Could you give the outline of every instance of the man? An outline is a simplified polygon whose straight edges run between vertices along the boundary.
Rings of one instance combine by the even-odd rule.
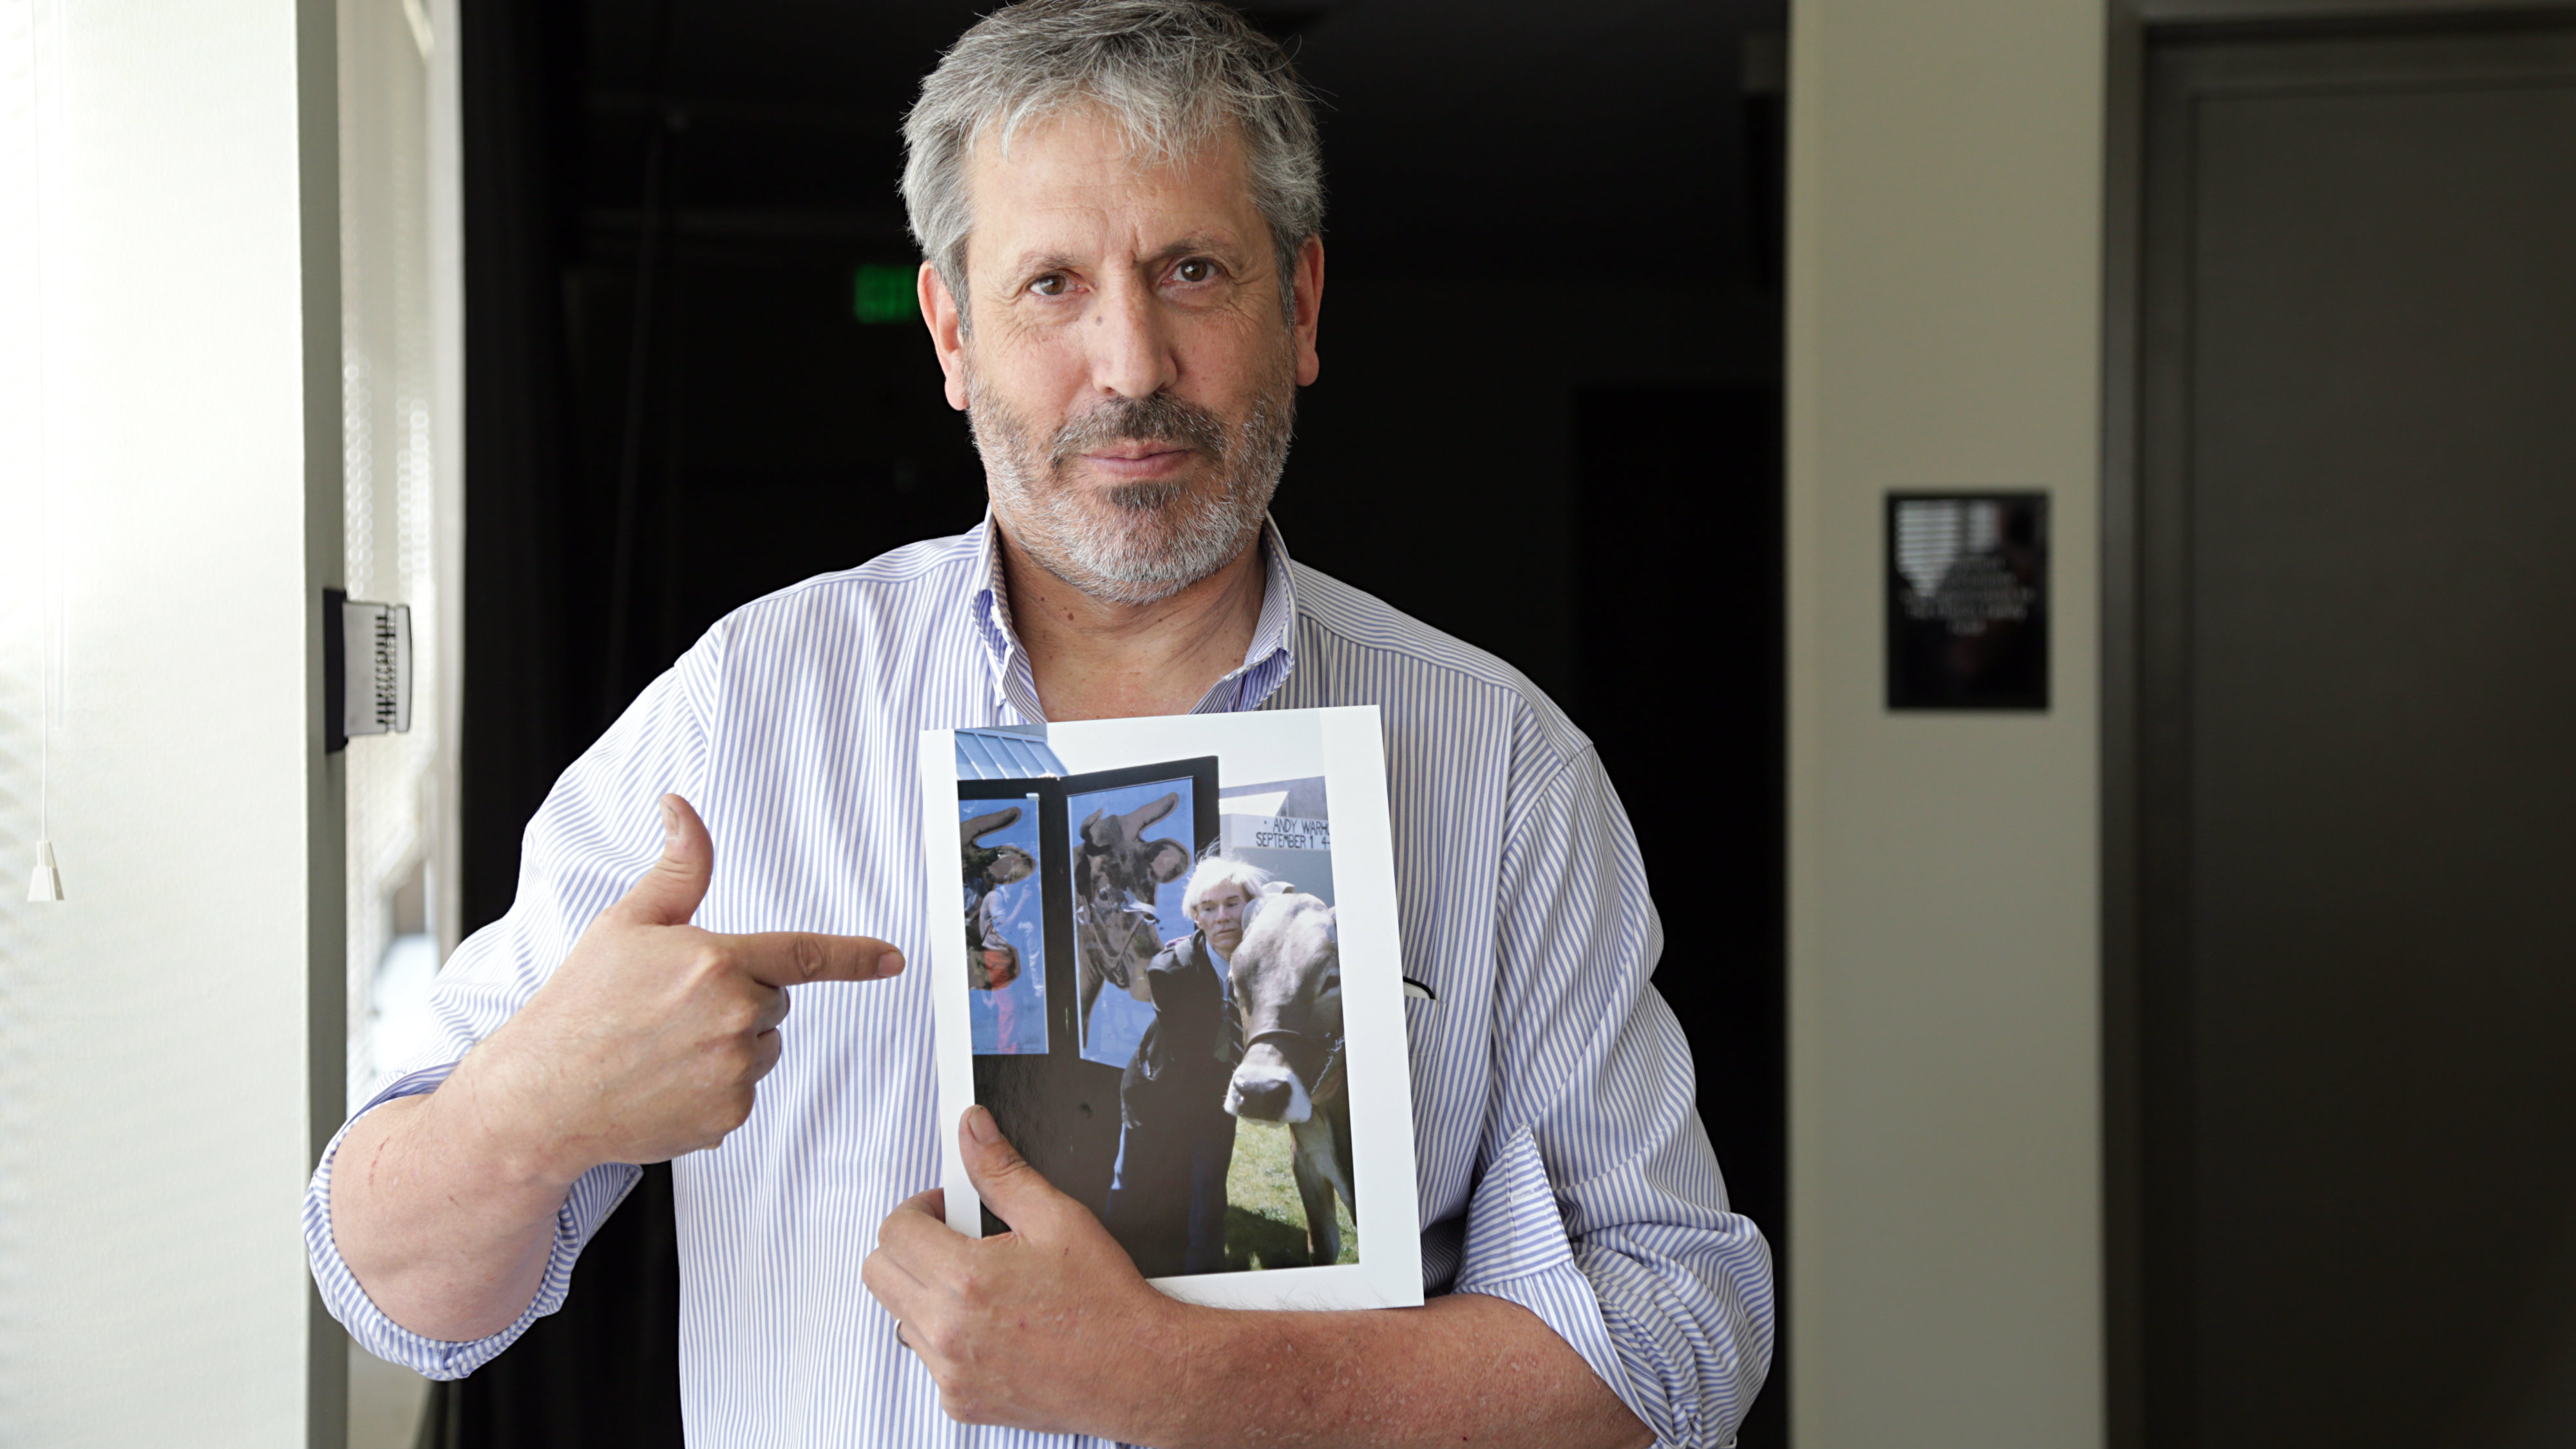
[[[693,1445],[1058,1444],[1062,1434],[1145,1444],[1725,1444],[1766,1369],[1771,1338],[1767,1249],[1725,1205],[1676,1022],[1647,982],[1663,942],[1628,825],[1585,739],[1516,671],[1290,559],[1265,510],[1285,457],[1295,389],[1319,375],[1321,173],[1311,114],[1283,54],[1226,9],[1194,0],[1041,0],[990,15],[944,57],[907,122],[906,200],[925,255],[920,295],[951,403],[967,411],[989,474],[987,522],[757,601],[714,627],[567,772],[527,830],[517,902],[441,973],[439,1058],[394,1080],[328,1148],[306,1200],[306,1237],[326,1300],[368,1349],[444,1377],[472,1371],[569,1292],[580,1248],[648,1162],[671,1158],[681,1259],[683,1415]],[[1362,702],[1382,709],[1406,969],[1438,998],[1408,1004],[1427,1306],[1369,1312],[1245,1312],[1184,1305],[1153,1291],[1094,1215],[1035,1176],[979,1109],[966,1113],[958,1145],[985,1201],[1014,1231],[973,1241],[944,1227],[938,1179],[929,982],[902,962],[954,918],[921,864],[915,749],[922,728]]]
[[[1197,929],[1160,950],[1146,969],[1155,1013],[1122,1077],[1120,1145],[1103,1221],[1146,1277],[1220,1271],[1224,1268],[1226,1190],[1236,1119],[1223,1107],[1227,1085],[1244,1051],[1228,977],[1231,955],[1241,940],[1243,908],[1268,880],[1267,872],[1219,855],[1200,863],[1184,893],[1183,908]]]

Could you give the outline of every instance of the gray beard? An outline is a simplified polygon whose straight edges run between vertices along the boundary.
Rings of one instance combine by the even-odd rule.
[[[1130,607],[1156,603],[1217,572],[1239,555],[1260,528],[1284,465],[1293,431],[1294,385],[1283,373],[1235,429],[1207,410],[1162,393],[1141,400],[1115,398],[1070,416],[1042,446],[1015,412],[988,391],[970,367],[967,376],[970,424],[988,476],[995,514],[1022,550],[1048,572],[1090,597]],[[1214,478],[1124,484],[1099,492],[1068,484],[1063,474],[1085,451],[1120,441],[1177,444],[1199,452]]]

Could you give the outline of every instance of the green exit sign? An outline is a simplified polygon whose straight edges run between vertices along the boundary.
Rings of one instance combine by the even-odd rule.
[[[854,313],[859,322],[869,324],[909,322],[919,318],[915,268],[862,263],[856,269],[854,285]]]

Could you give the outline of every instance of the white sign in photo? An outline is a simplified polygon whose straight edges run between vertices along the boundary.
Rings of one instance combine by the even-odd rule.
[[[1225,849],[1301,850],[1328,851],[1333,849],[1329,821],[1281,816],[1222,815],[1221,820],[1221,839]]]

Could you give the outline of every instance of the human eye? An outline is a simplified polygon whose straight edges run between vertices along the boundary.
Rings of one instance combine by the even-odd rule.
[[[1049,298],[1061,297],[1070,290],[1070,280],[1062,272],[1052,272],[1037,277],[1028,284],[1027,291],[1033,295]]]
[[[1199,285],[1216,280],[1222,275],[1222,270],[1214,259],[1202,256],[1184,258],[1174,266],[1171,273],[1173,280],[1185,285]]]

